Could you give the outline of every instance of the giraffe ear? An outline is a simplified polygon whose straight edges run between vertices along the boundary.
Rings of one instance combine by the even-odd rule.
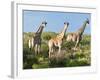
[[[46,20],[45,23],[46,24],[47,24]]]
[[[89,19],[87,17],[87,20],[86,20],[89,25]]]
[[[69,22],[67,22],[67,25],[69,25]]]
[[[67,24],[65,21],[64,24]]]

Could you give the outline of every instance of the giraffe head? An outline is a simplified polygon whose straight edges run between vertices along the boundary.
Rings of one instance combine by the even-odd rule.
[[[69,25],[69,22],[64,22],[64,27],[62,31],[60,32],[65,33]]]
[[[89,24],[89,19],[87,17],[86,23]]]
[[[47,23],[46,21],[43,21],[41,25],[43,27],[45,27]]]
[[[63,24],[68,26],[69,24],[69,22],[63,22],[65,23]]]
[[[65,28],[67,29],[69,25],[69,22],[64,22]]]
[[[46,26],[47,22],[45,21],[41,23],[36,33],[42,33],[44,27]]]

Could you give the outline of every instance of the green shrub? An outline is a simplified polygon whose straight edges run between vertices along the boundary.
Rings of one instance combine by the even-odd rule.
[[[39,64],[33,64],[32,67],[32,69],[35,69],[39,68],[38,65]]]
[[[62,48],[70,50],[75,46],[75,43],[73,42],[68,42],[66,41],[62,44]]]
[[[38,63],[38,57],[34,55],[33,51],[28,48],[23,48],[23,68],[25,69],[29,69],[33,67],[31,67],[33,63]]]
[[[65,67],[66,66],[66,62],[67,58],[66,59],[65,53],[58,53],[56,52],[52,54],[49,60],[50,60],[50,64],[49,62],[50,67]]]
[[[41,45],[41,53],[44,57],[48,57],[48,45],[45,43]]]
[[[30,57],[29,54],[26,58],[25,62],[24,63],[24,67],[22,68],[27,69],[31,69],[33,64],[38,64],[39,62],[38,63],[38,58],[34,56],[31,55]]]
[[[73,59],[69,60],[66,62],[66,66],[69,67],[75,67],[82,66],[86,66],[91,65],[86,61],[88,60],[82,60],[76,59],[72,60]]]

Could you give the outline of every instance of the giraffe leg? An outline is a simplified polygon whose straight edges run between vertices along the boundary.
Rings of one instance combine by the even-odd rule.
[[[62,41],[60,41],[59,43],[58,41],[58,46],[59,48],[58,53],[61,53],[61,47]]]
[[[34,43],[32,48],[34,55],[35,53],[35,45]]]
[[[58,54],[59,53],[61,52],[61,46],[59,46]]]
[[[39,54],[38,50],[39,46],[37,43],[37,56]]]
[[[80,39],[81,38],[77,38],[76,44],[75,45],[74,49],[75,51],[78,45],[79,45]]]
[[[31,42],[29,38],[28,45],[28,46],[31,51]]]
[[[50,46],[49,49],[49,59],[51,57],[51,53],[55,52],[54,51],[53,46]]]
[[[35,48],[35,54],[37,54],[37,50],[38,46],[36,43]]]
[[[51,46],[49,46],[49,58],[50,58],[52,50]]]
[[[80,35],[79,40],[77,44],[78,47],[80,42],[82,38],[82,37]]]
[[[50,40],[48,44],[49,50],[49,59],[51,55],[51,54],[53,51],[53,42]]]
[[[41,51],[41,45],[38,45],[38,55]]]
[[[31,46],[33,50],[34,48],[34,39],[32,37]]]
[[[50,49],[49,47],[48,57],[50,58]]]

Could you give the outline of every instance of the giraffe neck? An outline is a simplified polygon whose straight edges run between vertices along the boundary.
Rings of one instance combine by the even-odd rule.
[[[86,27],[87,23],[86,21],[85,21],[82,27],[78,29],[78,31],[77,32],[82,35]]]
[[[42,26],[40,26],[36,33],[36,34],[40,34],[40,36],[42,32],[44,27]]]
[[[60,34],[57,35],[57,38],[62,39],[64,38],[65,33],[67,29],[67,25],[66,24]]]

